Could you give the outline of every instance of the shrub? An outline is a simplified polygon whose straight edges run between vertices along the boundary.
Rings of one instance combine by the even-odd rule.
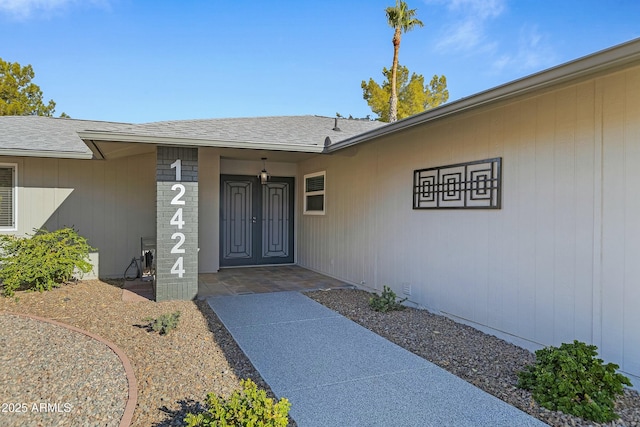
[[[178,326],[179,317],[181,312],[177,311],[169,314],[165,313],[155,319],[151,318],[146,318],[143,320],[152,322],[148,326],[150,330],[157,332],[161,335],[165,335]]]
[[[251,379],[241,380],[242,390],[237,390],[226,400],[222,399],[213,393],[207,394],[207,411],[196,415],[191,413],[187,414],[185,421],[189,427],[202,426],[217,426],[221,427],[234,426],[279,427],[287,427],[289,420],[288,414],[291,404],[285,397],[274,404],[273,399],[268,398],[265,391],[257,388],[256,384]]]
[[[407,298],[397,301],[398,297],[396,295],[389,287],[385,285],[381,296],[375,295],[369,299],[369,305],[373,310],[381,312],[385,312],[395,310],[401,310],[405,308],[401,303],[407,300]]]
[[[559,347],[549,347],[536,351],[536,363],[527,367],[517,374],[519,378],[518,387],[531,391],[535,401],[545,408],[560,411],[598,422],[608,422],[618,418],[614,411],[615,397],[623,393],[623,385],[631,386],[629,379],[623,375],[615,372],[620,367],[612,363],[604,364],[602,359],[597,358],[597,347],[577,341],[570,343],[564,343]]]
[[[33,236],[19,237],[7,235],[0,236],[0,281],[2,281],[3,295],[12,296],[15,290],[25,287],[30,290],[46,291],[69,281],[77,271],[88,273],[92,268],[89,258],[89,252],[95,249],[88,245],[86,238],[82,237],[72,228],[64,228],[53,232],[49,232],[45,230],[37,230]]]

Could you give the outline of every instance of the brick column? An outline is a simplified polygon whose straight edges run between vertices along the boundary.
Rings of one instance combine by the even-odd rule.
[[[198,289],[198,149],[192,148],[157,147],[157,151],[156,234],[157,243],[156,256],[156,274],[155,297],[156,301],[171,300],[190,300],[196,297]]]

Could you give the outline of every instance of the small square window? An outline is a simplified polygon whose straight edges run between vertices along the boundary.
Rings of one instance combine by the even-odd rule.
[[[325,211],[325,199],[326,177],[326,171],[325,171],[304,175],[305,190],[304,195],[304,214],[317,215],[324,215]]]

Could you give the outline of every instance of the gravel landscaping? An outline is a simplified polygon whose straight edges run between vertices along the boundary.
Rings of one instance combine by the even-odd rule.
[[[66,425],[86,425],[119,426],[129,394],[128,382],[123,364],[116,354],[106,345],[81,333],[43,321],[15,315],[0,315],[0,348],[4,349],[0,357],[0,385],[2,400],[0,419],[3,426],[28,427]],[[102,391],[96,396],[95,389]]]
[[[361,290],[330,290],[305,293],[307,296],[404,348],[432,362],[497,397],[553,426],[598,426],[602,425],[540,407],[531,398],[529,392],[517,388],[517,372],[526,365],[534,362],[535,357],[531,352],[479,331],[471,327],[457,323],[445,317],[432,314],[427,311],[410,308],[385,313],[375,312],[369,308],[368,301],[371,294]],[[636,391],[626,390],[624,396],[617,401],[617,412],[621,417],[618,421],[603,425],[635,427],[640,426],[640,395]]]
[[[16,292],[16,298],[0,298],[0,312],[26,313],[59,321],[98,335],[118,346],[127,356],[133,366],[138,387],[137,407],[134,412],[132,425],[141,427],[182,425],[182,419],[187,412],[197,410],[209,392],[227,396],[239,387],[239,378],[250,378],[262,388],[267,386],[204,301],[140,302],[128,303],[122,302],[121,282],[112,285],[99,281],[85,281],[64,286],[45,293]],[[12,369],[20,369],[20,374],[25,377],[36,375],[35,369],[24,369],[22,362],[2,361],[0,368],[0,397],[11,401],[25,398],[9,394],[13,383],[9,381]],[[175,312],[181,312],[178,328],[165,335],[147,331],[145,318]],[[99,383],[87,389],[85,399],[95,403],[94,410],[105,412],[95,417],[108,417],[111,409],[99,406],[105,391]],[[71,416],[65,418],[65,413],[58,413],[55,425],[109,426],[101,419],[86,419],[80,424],[73,424]],[[77,370],[77,358],[66,353],[60,353],[69,366],[69,373]],[[50,396],[52,402],[65,398],[67,391],[60,389],[58,396]],[[16,425],[23,426],[35,422],[34,415]],[[0,425],[6,426],[9,421],[0,414]],[[67,382],[63,379],[60,383],[71,386],[74,382]]]
[[[138,388],[137,406],[133,416],[132,426],[164,426],[181,425],[185,413],[199,409],[208,392],[226,396],[239,387],[239,378],[252,378],[260,387],[268,388],[206,303],[202,301],[141,302],[127,303],[122,301],[121,282],[84,281],[62,287],[46,293],[16,293],[16,298],[0,298],[0,316],[5,312],[31,314],[71,325],[100,336],[116,345],[126,354],[134,369]],[[306,293],[310,297],[401,346],[433,362],[475,385],[554,426],[577,426],[598,425],[538,407],[530,398],[529,393],[516,388],[516,372],[534,359],[531,353],[469,327],[423,310],[407,309],[398,312],[378,313],[370,310],[367,303],[370,294],[356,290],[331,290]],[[15,377],[31,381],[35,371],[24,366],[25,360],[0,360],[0,396],[11,401]],[[640,397],[636,391],[627,391],[617,404],[621,419],[609,426],[640,426]],[[117,409],[108,407],[99,409],[101,402],[113,405],[101,397],[104,392],[101,386],[84,389],[85,400],[96,407],[96,420],[84,420],[83,425],[107,425],[118,416]],[[180,320],[177,328],[165,336],[147,331],[145,318],[153,318],[180,310]],[[75,356],[80,350],[72,348],[65,352],[46,352],[43,359],[58,357],[67,361],[69,378],[77,378],[81,367]],[[15,316],[4,316],[0,340],[9,340],[8,328],[16,328],[11,339],[15,346],[23,324],[11,323]],[[122,393],[122,386],[106,372],[100,381],[113,381],[114,393]],[[67,391],[58,390],[51,400],[61,400]],[[58,414],[59,425],[70,425],[64,414]],[[0,413],[0,424],[7,425],[6,419]]]

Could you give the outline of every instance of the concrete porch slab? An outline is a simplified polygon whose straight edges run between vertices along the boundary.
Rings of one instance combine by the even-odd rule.
[[[222,269],[216,273],[207,273],[199,275],[198,299],[205,299],[210,296],[218,296],[290,291],[300,291],[335,288],[354,287],[341,281],[304,268],[296,265],[281,265],[279,266],[240,267]]]
[[[282,266],[248,267],[226,268],[216,273],[206,273],[198,275],[198,299],[205,299],[211,296],[223,296],[266,293],[288,291],[302,291],[324,289],[353,288],[354,286],[296,265],[285,265]],[[132,281],[125,281],[123,292],[123,301],[132,302],[154,300],[153,287],[151,282],[137,279]]]

